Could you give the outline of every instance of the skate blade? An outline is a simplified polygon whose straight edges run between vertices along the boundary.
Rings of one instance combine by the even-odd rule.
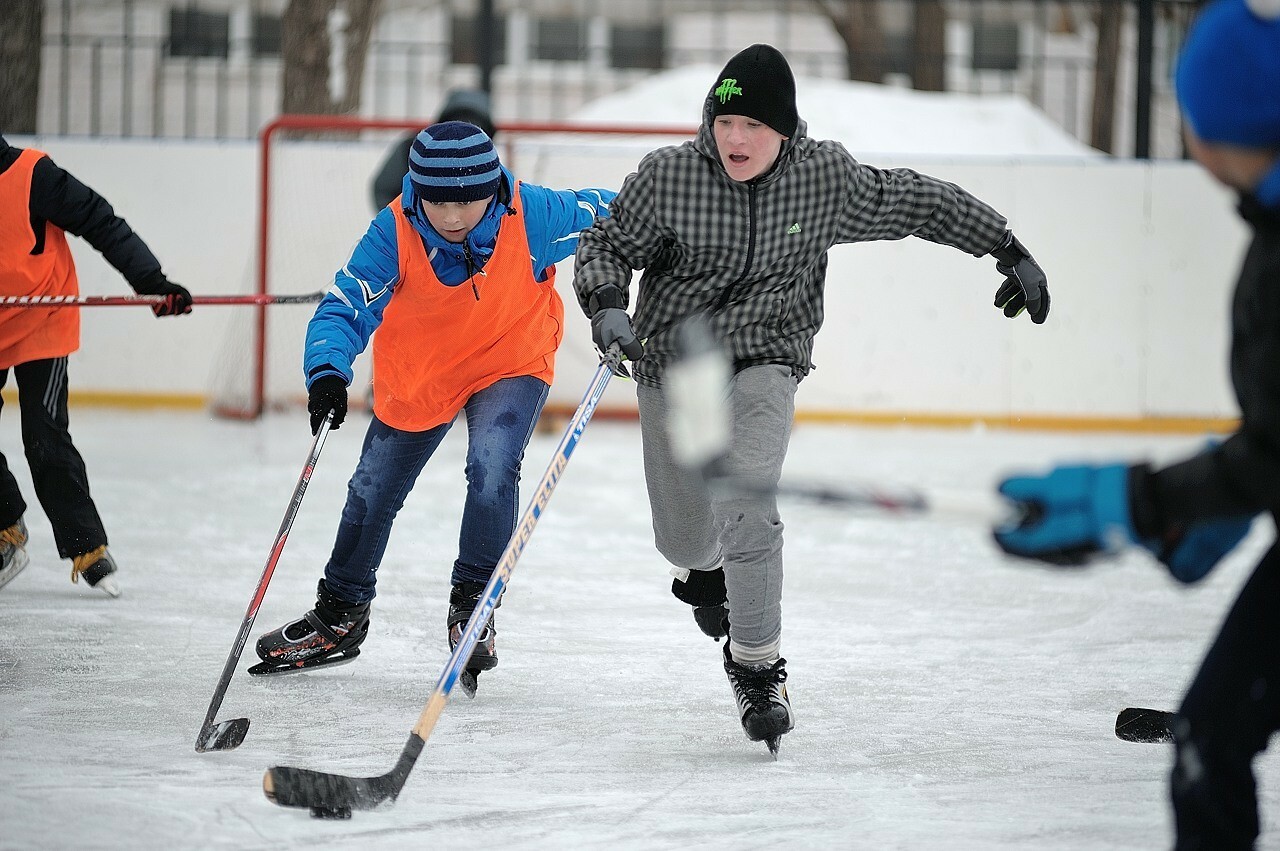
[[[0,588],[2,588],[15,578],[29,564],[29,557],[25,550],[19,550],[7,571],[0,571]]]
[[[459,677],[458,684],[468,698],[475,698],[478,687],[478,675],[480,671],[476,669],[466,669]]]
[[[777,762],[780,745],[781,736],[778,736],[765,739],[765,743],[773,760]]]
[[[301,665],[283,664],[277,664],[264,661],[250,667],[247,671],[249,675],[257,677],[270,677],[288,675],[346,664],[352,661],[360,655],[358,649],[344,654],[310,661]]]

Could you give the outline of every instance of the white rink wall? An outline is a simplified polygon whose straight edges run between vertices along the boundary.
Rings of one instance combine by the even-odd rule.
[[[1001,160],[863,157],[871,165],[909,167],[955,182],[998,208],[1048,273],[1054,306],[1046,326],[1007,321],[990,303],[1000,280],[992,262],[919,240],[837,247],[830,255],[825,327],[817,339],[816,369],[802,385],[797,404],[800,416],[914,415],[928,417],[1217,418],[1237,415],[1226,377],[1230,289],[1248,237],[1228,195],[1192,163],[1115,161],[1093,158]],[[258,150],[254,144],[8,137],[14,145],[38,147],[108,198],[159,256],[167,273],[199,295],[252,291],[257,248]],[[181,319],[156,320],[143,308],[85,308],[81,351],[72,358],[72,392],[141,397],[207,397],[217,385],[248,380],[232,374],[246,344],[253,308],[207,307]],[[369,222],[368,182],[387,148],[381,141],[360,144],[288,143],[275,171],[283,203],[273,207],[272,289],[282,293],[324,289]],[[554,156],[507,149],[518,177],[554,187],[618,186],[645,149],[668,141],[654,138],[651,144],[619,152]],[[550,403],[570,407],[577,402],[595,366],[587,321],[576,308],[571,292],[572,260],[558,270],[569,321]],[[271,307],[273,338],[269,383],[274,395],[301,395],[300,344],[310,306]],[[82,240],[72,239],[84,294],[127,294],[126,283]],[[606,395],[605,408],[632,409],[634,393],[625,382],[615,382]]]

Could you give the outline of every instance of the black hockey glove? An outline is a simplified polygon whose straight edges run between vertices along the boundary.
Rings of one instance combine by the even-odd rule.
[[[997,271],[1007,277],[996,293],[994,304],[1003,310],[1005,317],[1014,318],[1026,309],[1034,324],[1043,324],[1049,311],[1050,300],[1045,273],[1011,231],[1006,231],[1004,239],[991,253],[997,263]]]
[[[322,423],[327,415],[332,412],[333,416],[330,428],[336,431],[345,419],[348,407],[348,396],[346,382],[341,376],[330,373],[321,376],[313,380],[308,391],[308,407],[312,435],[317,434]],[[327,370],[333,367],[326,366],[319,369]]]
[[[643,346],[633,330],[630,318],[625,309],[621,292],[616,286],[606,285],[595,290],[589,297],[588,304],[591,314],[593,341],[601,353],[605,352],[612,344],[617,343],[628,360],[637,361],[643,356]]]
[[[153,314],[158,317],[189,314],[192,309],[192,296],[186,288],[167,279],[163,272],[158,271],[141,282],[133,285],[133,289],[140,295],[161,295],[166,297],[163,301],[152,306]]]

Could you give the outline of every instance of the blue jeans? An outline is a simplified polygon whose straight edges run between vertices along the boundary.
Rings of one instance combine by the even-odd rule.
[[[517,520],[521,461],[550,388],[542,380],[526,376],[500,380],[472,395],[464,406],[468,431],[466,468],[467,490],[461,525],[458,560],[453,565],[452,580],[487,582],[513,534]],[[351,603],[366,603],[375,596],[376,573],[387,545],[393,521],[424,467],[452,425],[452,421],[422,432],[407,432],[390,427],[373,416],[365,437],[361,457],[348,485],[348,493],[331,557],[325,568],[325,582],[331,592]]]

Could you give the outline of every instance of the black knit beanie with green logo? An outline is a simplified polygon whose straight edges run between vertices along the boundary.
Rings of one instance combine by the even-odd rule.
[[[710,94],[712,116],[739,115],[760,121],[785,136],[790,137],[795,133],[798,121],[795,81],[787,60],[776,48],[766,44],[755,44],[743,50],[730,59],[717,78]]]

